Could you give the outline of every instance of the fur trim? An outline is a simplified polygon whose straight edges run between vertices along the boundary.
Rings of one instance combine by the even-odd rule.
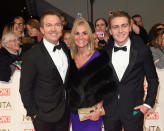
[[[69,97],[70,106],[77,109],[77,108],[93,106],[94,105],[101,101],[103,99],[105,95],[112,94],[115,90],[115,88],[113,80],[113,74],[112,70],[109,65],[108,67],[109,61],[109,59],[107,54],[105,53],[107,52],[100,52],[100,56],[96,58],[89,62],[89,63],[79,70],[77,69],[75,64],[73,60],[71,66],[70,86]]]

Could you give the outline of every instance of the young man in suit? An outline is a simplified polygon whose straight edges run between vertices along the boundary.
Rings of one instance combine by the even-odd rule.
[[[104,101],[104,106],[106,114],[104,118],[104,123],[105,131],[122,131],[122,128],[124,128],[124,131],[143,131],[144,115],[148,112],[150,108],[152,108],[155,102],[157,92],[158,84],[158,79],[155,67],[153,61],[151,52],[148,46],[144,44],[140,37],[136,36],[130,36],[131,28],[131,19],[128,13],[119,10],[112,13],[109,18],[109,30],[113,38],[106,47],[106,51],[107,51],[111,60],[109,64],[113,69],[115,78],[117,85],[117,92],[115,97],[111,100],[106,98]],[[144,82],[144,78],[145,76],[148,83],[148,87],[146,99],[144,101],[144,88],[143,86]]]
[[[63,26],[60,18],[60,14],[52,10],[49,10],[42,15],[40,19],[41,28],[40,29],[43,34],[43,40],[39,44],[28,51],[24,54],[23,59],[21,74],[20,85],[20,92],[23,104],[27,111],[27,116],[31,116],[35,131],[68,131],[69,123],[69,117],[66,104],[67,103],[66,99],[66,95],[65,86],[67,82],[68,71],[69,65],[69,59],[68,50],[65,44],[59,41],[60,37],[61,37],[62,33]]]

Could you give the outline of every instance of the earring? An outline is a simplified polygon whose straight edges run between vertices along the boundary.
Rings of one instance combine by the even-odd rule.
[[[91,50],[91,45],[92,44],[88,43],[88,50]]]

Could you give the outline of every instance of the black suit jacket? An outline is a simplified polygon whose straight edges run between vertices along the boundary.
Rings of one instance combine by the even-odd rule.
[[[63,83],[62,79],[55,65],[48,52],[43,43],[43,41],[41,41],[38,45],[33,48],[32,48],[23,55],[22,64],[21,76],[20,83],[20,92],[23,104],[27,111],[27,115],[30,116],[37,115],[38,119],[40,119],[47,122],[56,122],[56,121],[60,120],[64,113],[66,108],[65,84],[67,83],[67,79],[68,71],[67,72],[65,82],[66,83]],[[63,50],[66,54],[68,58],[68,64],[69,62],[69,57],[68,50],[65,44],[60,42],[61,45],[62,43],[63,49],[62,47]]]
[[[133,108],[144,103],[145,103],[153,107],[156,97],[158,85],[158,78],[154,64],[152,57],[151,51],[150,51],[149,47],[144,44],[140,37],[134,35],[130,37],[131,43],[129,62],[128,66],[121,80],[122,81],[119,81],[117,75],[110,59],[110,66],[113,68],[115,79],[117,83],[117,95],[116,95],[114,100],[109,101],[111,100],[106,99],[104,103],[105,111],[106,109],[106,114],[112,117],[113,117],[118,113],[119,113],[121,117],[128,118],[132,118],[133,116]],[[114,43],[114,42],[115,41],[111,40],[108,45],[105,49],[106,49],[111,60],[112,55],[112,51]],[[148,83],[148,85],[147,96],[145,100],[143,100],[144,96],[144,87],[143,89],[144,82],[144,78],[145,76]],[[118,108],[118,112],[116,112],[117,110]],[[120,96],[120,98],[117,97]]]

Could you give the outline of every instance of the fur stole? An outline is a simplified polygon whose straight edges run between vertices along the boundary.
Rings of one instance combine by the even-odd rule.
[[[86,65],[80,69],[77,69],[77,68],[73,60],[71,61],[69,86],[69,90],[68,94],[69,98],[69,103],[72,111],[75,112],[76,112],[78,108],[87,107],[93,106],[102,100],[103,100],[106,95],[110,95],[113,96],[116,89],[113,79],[113,72],[109,65],[109,58],[106,52],[102,51],[104,52],[100,52],[100,56],[99,56],[95,58]]]

